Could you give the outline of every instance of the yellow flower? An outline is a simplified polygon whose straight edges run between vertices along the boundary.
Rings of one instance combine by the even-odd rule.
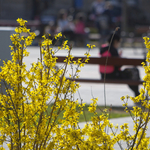
[[[51,150],[49,149],[57,150],[64,149],[68,150],[73,149],[78,149],[85,150],[92,149],[97,150],[102,149],[114,149],[114,145],[123,141],[128,144],[125,146],[130,149],[149,149],[150,138],[146,134],[148,121],[150,117],[149,114],[150,105],[148,99],[146,99],[146,94],[150,95],[150,66],[146,64],[143,64],[146,73],[144,89],[140,89],[140,95],[136,97],[130,97],[131,100],[135,103],[140,102],[143,107],[134,106],[132,110],[128,110],[128,105],[125,99],[126,97],[129,101],[129,95],[121,97],[125,104],[125,110],[130,112],[134,125],[133,129],[135,132],[133,135],[129,134],[128,123],[124,122],[124,124],[120,126],[121,130],[120,131],[118,125],[113,125],[108,119],[110,111],[98,109],[98,111],[102,111],[102,115],[98,115],[97,110],[97,104],[98,98],[92,98],[92,102],[88,108],[88,111],[92,113],[91,122],[87,122],[83,128],[80,128],[78,122],[81,115],[86,115],[84,111],[85,104],[77,100],[74,95],[80,86],[80,84],[65,78],[68,73],[73,80],[79,77],[79,67],[85,66],[83,60],[88,61],[90,55],[87,51],[85,59],[80,59],[73,61],[74,56],[71,55],[71,49],[68,44],[68,40],[63,42],[62,47],[54,48],[51,46],[52,42],[47,36],[43,36],[43,40],[40,49],[40,57],[37,62],[33,62],[29,69],[27,69],[23,59],[29,55],[27,46],[31,45],[36,35],[26,28],[25,24],[25,20],[18,18],[17,21],[21,25],[14,30],[18,33],[11,35],[11,39],[14,46],[10,46],[12,58],[12,60],[4,61],[0,73],[0,80],[4,82],[6,95],[1,89],[0,98],[0,105],[1,103],[0,114],[1,118],[0,123],[0,149],[4,150],[3,145],[6,142],[9,149],[38,149]],[[57,50],[68,49],[68,55],[65,60],[63,65],[56,67],[57,59],[55,55]],[[145,38],[147,48],[150,48],[149,38]],[[68,64],[71,64],[72,73],[67,71]],[[55,38],[59,39],[63,35],[59,32]],[[150,59],[150,53],[148,49],[147,58],[148,62]],[[27,37],[22,35],[23,32],[28,32]],[[96,46],[88,44],[87,47],[92,48]]]
[[[93,47],[97,47],[95,45],[87,44],[87,47],[93,49]]]
[[[91,48],[91,45],[89,44],[86,45],[88,46],[86,47]]]
[[[18,18],[17,21],[20,25],[20,26],[24,26],[27,21],[22,19],[23,18]]]
[[[95,45],[91,45],[91,49],[93,49],[93,47],[97,47]]]

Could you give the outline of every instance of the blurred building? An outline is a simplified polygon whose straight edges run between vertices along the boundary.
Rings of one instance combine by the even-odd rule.
[[[57,18],[58,11],[63,8],[69,10],[69,12],[73,14],[75,8],[74,7],[74,1],[76,0],[0,0],[0,20],[16,20],[17,18],[21,18],[29,20],[39,20],[43,23],[48,23],[48,22]],[[124,6],[122,4],[123,1],[126,1],[127,5],[126,12],[125,12],[127,17],[125,21],[127,22],[127,25],[132,26],[139,24],[143,25],[144,24],[149,24],[150,20],[150,10],[149,8],[150,0],[107,0],[105,1],[109,1],[116,7],[120,7],[122,10]],[[91,5],[93,1],[94,0],[82,0],[83,5],[80,5],[80,10],[82,10],[87,15],[88,15],[91,9]]]
[[[11,20],[15,20],[19,17],[25,18],[26,19],[30,19],[32,11],[32,0],[0,0],[0,19]]]
[[[59,9],[64,8],[68,9],[72,8],[74,4],[74,0],[0,0],[0,19],[15,19],[19,17],[21,17],[25,19],[32,19],[34,12],[32,11],[39,11],[40,15],[53,15],[57,13]],[[139,5],[143,11],[148,12],[150,12],[149,8],[148,8],[150,1],[148,0],[125,0],[127,1],[129,5],[136,5],[136,3],[140,3],[140,5]],[[94,1],[92,0],[83,0],[83,6],[81,9],[86,12],[88,12],[91,8],[91,3]],[[115,5],[120,5],[121,1],[124,1],[122,0],[107,0],[105,1],[110,1]],[[38,6],[38,8],[34,8],[37,6]]]

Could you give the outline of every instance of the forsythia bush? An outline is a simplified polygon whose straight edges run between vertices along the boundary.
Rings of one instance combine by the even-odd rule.
[[[80,72],[80,68],[89,60],[89,52],[87,52],[84,60],[79,59],[74,61],[71,52],[71,47],[67,46],[67,41],[63,41],[63,45],[57,48],[58,49],[52,47],[52,41],[47,36],[43,36],[43,40],[40,44],[40,57],[36,63],[32,63],[31,67],[28,71],[24,62],[24,57],[28,56],[27,46],[30,46],[36,35],[26,28],[25,23],[26,21],[22,19],[17,19],[17,21],[20,25],[15,29],[16,34],[11,35],[12,44],[11,49],[12,61],[9,60],[3,63],[0,74],[1,85],[5,84],[5,92],[1,86],[0,103],[1,103],[0,114],[1,117],[0,122],[0,149],[3,150],[3,143],[7,143],[10,150],[30,150],[34,149],[39,150],[57,150],[61,149],[68,150],[113,150],[114,145],[118,144],[121,149],[137,150],[149,149],[149,137],[146,137],[147,124],[148,124],[150,117],[150,105],[148,100],[145,95],[146,90],[150,96],[150,66],[143,63],[145,69],[146,75],[144,79],[146,81],[140,95],[136,97],[130,97],[135,102],[141,102],[142,106],[141,108],[136,106],[130,111],[126,102],[125,97],[120,98],[125,102],[126,110],[130,113],[133,120],[135,134],[130,135],[127,122],[120,126],[114,125],[109,122],[107,110],[104,110],[102,115],[98,116],[96,112],[97,98],[91,100],[94,101],[90,104],[89,111],[94,112],[94,116],[91,118],[92,122],[90,123],[86,123],[84,128],[82,130],[78,125],[78,120],[83,111],[84,103],[79,104],[77,100],[74,99],[73,95],[79,87],[79,84],[72,80],[67,80],[65,76],[67,69],[67,65],[72,64],[76,65],[75,73],[69,75],[73,79],[78,78],[78,73]],[[64,49],[68,51],[68,55],[64,61],[65,65],[56,70],[57,57],[55,55],[57,51]],[[148,50],[147,61],[149,64],[150,58],[150,43],[149,38],[145,38],[145,43]],[[63,119],[57,119],[61,112],[63,112]],[[62,34],[60,33],[54,37],[57,39],[61,38]],[[122,141],[126,141],[126,148],[121,145]],[[50,112],[46,111],[51,103],[51,110]],[[93,48],[93,46],[88,44],[89,48]],[[110,128],[111,133],[108,133],[108,128]],[[78,112],[76,107],[80,108]],[[47,103],[49,99],[50,103]],[[120,132],[116,132],[117,129]]]

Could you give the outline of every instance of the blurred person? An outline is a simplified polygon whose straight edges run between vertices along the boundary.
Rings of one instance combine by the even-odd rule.
[[[84,32],[85,26],[84,17],[81,13],[79,14],[78,14],[76,19],[75,22],[75,33],[78,34],[85,34],[85,30]]]
[[[59,14],[59,17],[57,23],[57,32],[63,32],[61,33],[67,37],[65,38],[67,38],[72,41],[74,40],[74,32],[75,26],[73,22],[73,18],[72,16],[68,16],[67,11],[65,10],[61,10]]]
[[[75,23],[75,30],[74,31],[75,35],[75,39],[76,45],[79,40],[81,44],[82,42],[82,46],[86,46],[86,45],[88,41],[88,37],[87,39],[88,35],[86,34],[89,34],[85,32],[85,21],[84,14],[80,12],[80,14],[79,12],[76,16]]]
[[[48,5],[49,7],[48,3],[50,1],[51,3],[51,0],[42,0],[44,4],[44,9],[48,9]]]
[[[50,21],[48,25],[46,26],[45,26],[44,30],[44,34],[46,34],[48,36],[50,34],[49,38],[52,40],[53,44],[56,42],[56,39],[54,38],[56,33],[56,22],[54,21]]]
[[[78,13],[82,11],[83,5],[83,0],[73,0],[73,6],[75,13],[74,11],[75,15],[74,13],[75,17],[77,14]]]
[[[106,76],[106,79],[129,79],[138,80],[140,79],[139,74],[139,72],[137,68],[126,68],[125,70],[121,70],[121,67],[108,65],[109,66],[101,65],[99,67],[99,71],[101,75],[101,77],[103,80]],[[111,33],[108,39],[108,43],[102,45],[100,49],[100,56],[103,57],[121,57],[121,51],[119,54],[118,49],[120,45],[121,37],[117,34],[115,33],[114,35],[112,34]],[[139,95],[139,91],[138,86],[130,85],[128,85],[131,90],[133,91],[135,96],[137,96]],[[110,45],[110,50],[109,48]]]
[[[98,19],[98,17],[102,15],[104,13],[105,9],[105,2],[102,0],[95,0],[92,4],[92,13],[91,11],[92,15],[91,13],[91,19],[94,20]]]
[[[92,9],[90,17],[90,19],[94,21],[99,33],[101,34],[101,41],[103,44],[106,40],[106,36],[108,35],[109,25],[109,16],[105,13],[106,11],[106,2],[103,0],[95,0],[92,4]]]
[[[114,24],[114,19],[115,15],[114,12],[114,8],[112,4],[108,1],[109,2],[106,2],[105,8],[104,15],[106,15],[108,19],[108,29],[107,34],[108,36],[111,32],[111,29],[114,27],[113,22]]]
[[[40,5],[40,0],[32,0],[32,18],[30,19],[35,20],[40,20],[40,12],[41,14]]]

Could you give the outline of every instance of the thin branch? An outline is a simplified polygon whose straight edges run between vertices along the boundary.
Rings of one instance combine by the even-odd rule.
[[[106,78],[106,69],[108,61],[108,54],[107,52],[107,55],[105,65],[104,78],[104,97],[105,109],[106,107],[106,90],[105,86]],[[108,52],[110,51],[110,48],[112,44],[112,41],[116,32],[117,30],[118,32],[119,27],[117,27],[114,32],[111,38],[110,44],[109,45]]]

